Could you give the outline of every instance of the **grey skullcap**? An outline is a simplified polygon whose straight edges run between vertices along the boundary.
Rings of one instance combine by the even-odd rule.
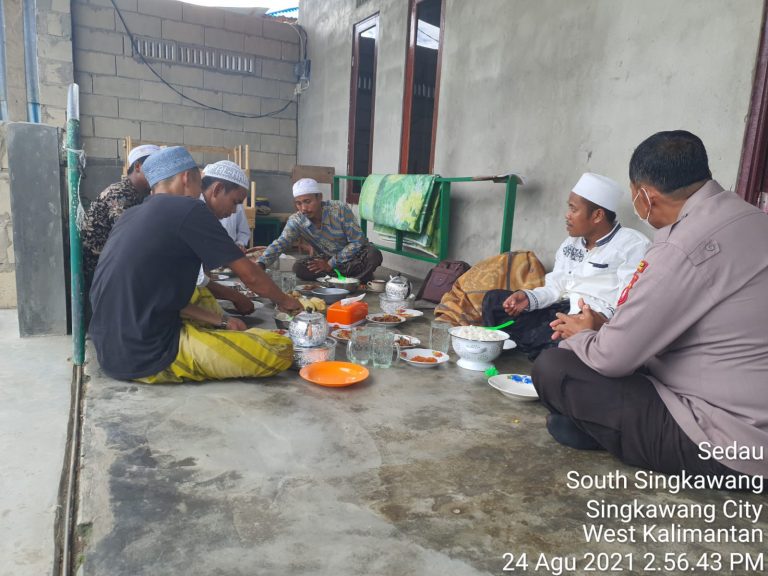
[[[161,181],[186,171],[198,167],[190,154],[184,147],[178,146],[164,148],[150,155],[144,163],[142,169],[147,181],[151,187]]]
[[[247,190],[249,186],[248,180],[243,170],[233,161],[223,160],[206,166],[203,171],[203,176],[229,181]]]

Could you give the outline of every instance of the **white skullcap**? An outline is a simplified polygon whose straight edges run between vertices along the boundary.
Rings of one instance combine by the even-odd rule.
[[[309,194],[318,194],[322,193],[316,180],[309,178],[302,178],[295,182],[292,189],[294,198],[297,197]]]
[[[206,166],[203,171],[203,176],[229,181],[247,190],[249,189],[249,183],[244,171],[233,161],[223,160]]]
[[[572,190],[576,194],[603,208],[613,212],[617,211],[620,199],[624,192],[621,186],[613,180],[604,176],[592,173],[584,173]]]
[[[138,160],[160,150],[160,146],[148,144],[146,145],[142,145],[135,147],[129,152],[128,157],[128,164],[132,165]]]

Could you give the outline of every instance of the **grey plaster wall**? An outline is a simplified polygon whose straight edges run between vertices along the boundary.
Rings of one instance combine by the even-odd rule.
[[[487,0],[472,2],[447,0],[434,172],[447,176],[499,173],[514,170],[524,175],[529,183],[519,193],[512,248],[534,250],[548,267],[553,263],[554,251],[565,236],[563,221],[566,194],[584,171],[599,172],[628,185],[627,166],[632,150],[642,139],[659,130],[685,128],[701,136],[707,146],[714,175],[726,188],[735,185],[762,17],[761,0],[652,0],[640,3],[629,0],[539,0]],[[346,173],[346,162],[352,25],[379,11],[380,17],[373,153],[373,172],[398,172],[406,46],[407,1],[371,0],[355,10],[344,0],[302,0],[301,23],[308,31],[313,70],[312,84],[300,101],[298,162],[336,166],[337,173]],[[502,187],[470,184],[454,188],[451,255],[473,263],[498,252]],[[410,272],[421,273],[428,267],[387,253],[384,264]],[[633,216],[628,193],[618,214],[625,224],[652,233]]]
[[[124,26],[109,0],[72,0],[75,76],[81,91],[81,128],[85,150],[91,159],[101,159],[97,177],[84,181],[84,196],[92,199],[105,185],[119,178],[120,169],[106,171],[110,162],[125,156],[123,139],[128,136],[135,140],[161,144],[230,147],[247,144],[250,148],[250,167],[255,171],[286,175],[296,162],[296,104],[292,102],[295,83],[294,64],[299,57],[298,34],[289,25],[265,18],[167,0],[119,0],[117,4],[132,33],[141,37],[255,56],[253,73],[229,73],[217,69],[151,61],[152,66],[168,82],[185,95],[214,108],[249,115],[266,114],[289,104],[286,110],[274,116],[261,118],[243,118],[208,109],[183,98],[160,81],[135,55]],[[201,165],[223,157],[199,153],[195,158]],[[274,191],[259,189],[257,194],[268,196]]]

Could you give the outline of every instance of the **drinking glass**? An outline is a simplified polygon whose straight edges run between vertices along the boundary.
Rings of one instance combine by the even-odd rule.
[[[452,326],[449,322],[436,321],[432,321],[430,327],[430,349],[448,354],[450,347],[450,335],[449,331]]]
[[[351,362],[362,365],[367,365],[370,359],[372,350],[372,335],[368,328],[361,327],[352,328],[347,346],[347,359]]]
[[[281,288],[284,293],[288,293],[294,290],[296,286],[296,274],[292,272],[282,272],[280,280]]]
[[[394,355],[394,362],[397,363],[400,353],[399,345],[395,342],[395,333],[382,329],[374,332],[371,339],[372,343],[372,354],[373,367],[378,368],[389,368],[392,364]]]

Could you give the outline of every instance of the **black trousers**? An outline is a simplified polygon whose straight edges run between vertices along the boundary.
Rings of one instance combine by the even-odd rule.
[[[557,303],[549,307],[520,314],[515,320],[515,324],[504,329],[517,344],[517,350],[527,354],[530,360],[534,360],[543,350],[555,347],[559,344],[551,339],[553,331],[549,325],[555,319],[558,312],[568,313],[570,306],[569,301]],[[512,319],[503,309],[503,303],[513,292],[506,290],[489,290],[483,298],[482,307],[482,314],[484,326],[495,326]]]
[[[584,364],[572,351],[556,348],[543,352],[535,362],[532,374],[534,385],[543,404],[553,413],[567,416],[579,430],[591,437],[606,450],[626,464],[669,474],[680,473],[684,468],[688,473],[714,475],[736,475],[737,473],[713,459],[703,460],[699,458],[698,446],[688,438],[672,417],[649,379],[637,372],[624,378],[609,378],[601,375]]]

